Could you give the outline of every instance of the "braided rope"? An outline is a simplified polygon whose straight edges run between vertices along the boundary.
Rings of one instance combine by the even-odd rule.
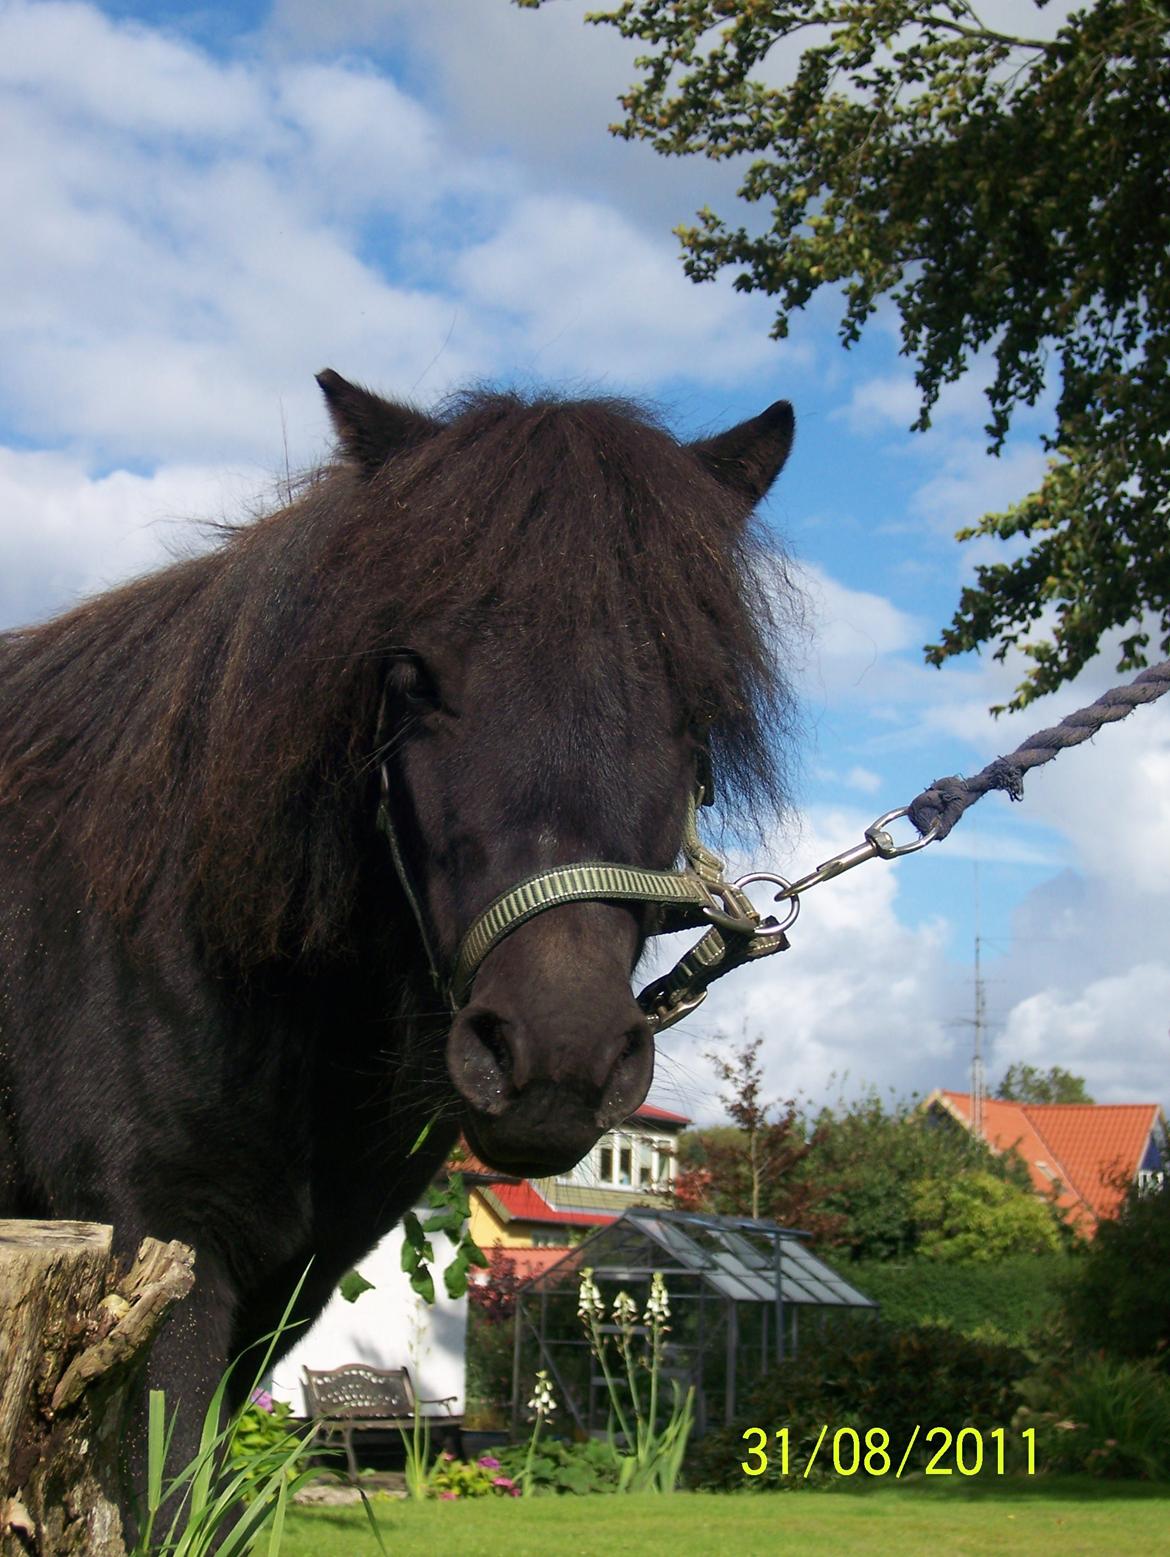
[[[933,829],[935,838],[945,838],[966,810],[991,789],[1005,790],[1011,800],[1023,799],[1023,773],[1053,759],[1058,752],[1087,740],[1104,725],[1124,718],[1137,706],[1154,701],[1170,690],[1170,660],[1143,670],[1130,684],[1110,690],[1095,702],[1067,716],[1061,722],[1032,736],[1007,757],[999,757],[970,779],[954,776],[938,779],[912,801],[906,814],[921,836]]]

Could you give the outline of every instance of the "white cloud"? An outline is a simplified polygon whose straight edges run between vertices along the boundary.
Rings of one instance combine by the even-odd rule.
[[[1170,1065],[1170,966],[1162,960],[1135,964],[1122,972],[1067,988],[1046,987],[1018,1002],[1009,1013],[1002,1034],[995,1042],[993,1074],[996,1079],[1012,1062],[1019,1061],[1044,1069],[1054,1063],[1085,1077],[1090,1095],[1098,1102],[1156,1102],[1166,1095],[1166,1078]]]
[[[462,253],[454,269],[461,290],[474,305],[516,321],[517,348],[525,353],[525,365],[548,375],[583,374],[593,380],[645,385],[678,372],[684,362],[687,376],[700,382],[739,383],[745,375],[770,371],[776,363],[800,355],[796,350],[779,351],[767,338],[765,321],[727,286],[695,287],[681,272],[668,239],[649,239],[613,208],[568,196],[535,196],[519,201],[492,237]]]
[[[0,572],[0,628],[28,623],[81,597],[155,568],[207,544],[206,521],[234,517],[250,506],[268,485],[258,470],[230,473],[220,468],[172,465],[148,477],[119,470],[102,477],[92,478],[78,461],[62,455],[0,448],[0,540],[5,565]]]

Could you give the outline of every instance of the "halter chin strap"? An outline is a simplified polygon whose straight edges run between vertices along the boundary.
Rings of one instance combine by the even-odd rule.
[[[659,1031],[682,1019],[705,999],[709,984],[736,966],[787,947],[786,927],[796,915],[792,911],[784,925],[761,917],[739,885],[724,880],[724,863],[699,841],[696,810],[703,797],[702,787],[688,798],[681,870],[660,871],[600,861],[587,861],[534,873],[499,896],[478,915],[464,935],[449,972],[444,970],[436,952],[425,913],[410,878],[390,815],[388,772],[382,763],[378,825],[388,841],[395,870],[417,924],[436,985],[456,1012],[467,1002],[475,975],[490,951],[518,927],[548,909],[584,901],[651,903],[657,911],[649,935],[706,927],[707,935],[667,974],[643,990],[637,999],[653,1030]]]

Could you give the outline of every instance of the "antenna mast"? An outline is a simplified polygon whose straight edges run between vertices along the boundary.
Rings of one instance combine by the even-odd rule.
[[[972,1082],[972,1125],[974,1133],[983,1138],[983,1116],[986,1091],[983,1055],[983,1034],[986,1018],[986,1003],[985,990],[981,972],[981,947],[978,861],[974,861],[975,921],[974,958],[974,1043],[971,1072]]]

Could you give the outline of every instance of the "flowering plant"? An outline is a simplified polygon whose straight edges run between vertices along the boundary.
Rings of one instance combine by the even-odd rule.
[[[439,1460],[430,1478],[430,1488],[432,1495],[442,1500],[496,1496],[520,1497],[521,1489],[515,1480],[502,1472],[500,1461],[491,1455],[482,1455],[474,1462],[460,1461],[445,1453]]]
[[[611,1445],[615,1423],[625,1444],[619,1490],[650,1488],[671,1492],[676,1484],[694,1419],[694,1386],[683,1392],[677,1380],[672,1380],[673,1402],[666,1423],[659,1429],[659,1386],[670,1316],[669,1298],[661,1272],[654,1272],[640,1327],[637,1305],[629,1293],[619,1290],[611,1309],[616,1335],[614,1343],[624,1381],[611,1370],[608,1349],[610,1338],[601,1325],[606,1311],[591,1268],[581,1273],[578,1310],[607,1386],[611,1410]],[[648,1391],[645,1387],[644,1373],[649,1372]]]
[[[544,1419],[556,1410],[556,1401],[547,1369],[536,1372],[534,1393],[528,1403],[534,1425],[526,1457],[524,1470],[521,1477],[522,1496],[531,1497],[533,1487],[532,1467]]]

